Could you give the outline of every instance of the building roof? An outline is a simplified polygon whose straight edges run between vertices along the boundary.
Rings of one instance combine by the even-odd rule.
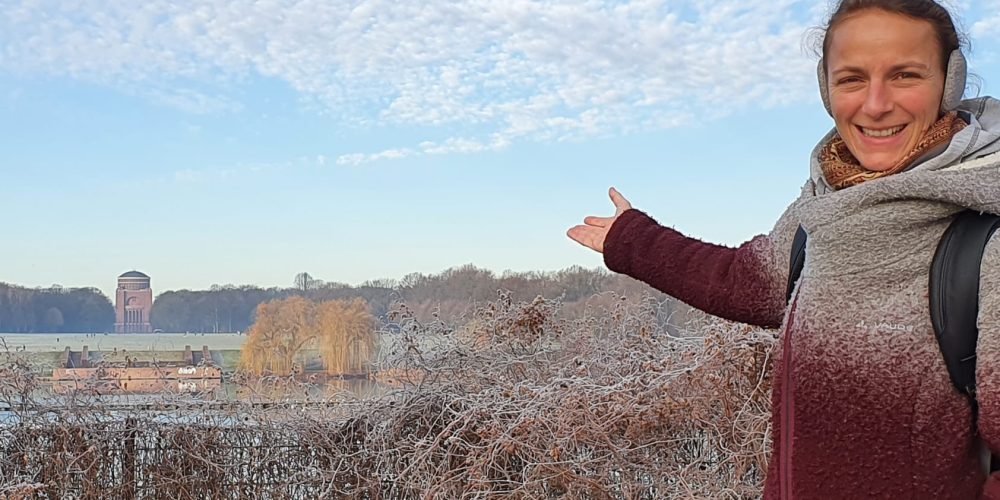
[[[118,278],[142,278],[149,279],[149,276],[143,273],[138,271],[133,270],[122,274]]]

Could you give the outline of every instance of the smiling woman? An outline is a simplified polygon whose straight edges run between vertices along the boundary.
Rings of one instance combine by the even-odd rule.
[[[1000,498],[1000,475],[989,475],[984,446],[1000,452],[1000,360],[1000,237],[993,237],[984,249],[980,281],[968,280],[979,293],[979,342],[973,357],[979,363],[972,400],[956,390],[935,337],[928,297],[928,278],[937,243],[959,212],[1000,213],[1000,101],[987,97],[962,101],[967,72],[959,37],[949,12],[933,0],[842,0],[825,29],[817,75],[824,104],[835,125],[813,150],[809,181],[769,234],[759,236],[735,249],[704,243],[656,223],[612,188],[611,197],[617,211],[613,217],[588,217],[568,233],[574,240],[603,254],[609,269],[628,274],[713,315],[780,330],[781,337],[772,386],[773,444],[765,490],[765,498]],[[789,256],[798,227],[806,237],[804,267],[790,291]]]

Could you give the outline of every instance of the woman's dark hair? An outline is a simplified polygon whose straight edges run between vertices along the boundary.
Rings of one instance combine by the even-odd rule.
[[[821,29],[822,41],[821,53],[825,61],[829,49],[830,39],[829,33],[839,24],[848,18],[864,10],[875,9],[929,22],[933,27],[937,37],[942,57],[942,64],[946,70],[950,55],[954,50],[962,48],[965,44],[963,38],[959,33],[949,12],[942,6],[934,0],[841,0],[833,12],[825,28]]]

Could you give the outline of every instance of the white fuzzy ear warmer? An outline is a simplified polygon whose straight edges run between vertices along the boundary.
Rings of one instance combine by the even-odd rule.
[[[941,105],[942,111],[951,111],[958,107],[964,94],[967,77],[967,62],[961,50],[956,49],[950,55],[945,78],[945,82]],[[832,112],[829,95],[829,87],[825,67],[824,59],[820,58],[817,68],[817,74],[821,97],[828,114],[832,116]]]

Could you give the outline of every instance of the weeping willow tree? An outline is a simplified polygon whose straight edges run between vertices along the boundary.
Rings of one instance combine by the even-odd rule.
[[[368,364],[375,350],[374,319],[367,304],[361,299],[354,299],[349,301],[331,300],[317,305],[318,334],[317,339],[324,365],[329,374],[360,374],[368,372]]]
[[[366,374],[369,361],[375,349],[374,319],[367,304],[363,299],[325,301],[317,304],[300,296],[261,304],[257,309],[256,320],[248,332],[248,338],[243,348],[240,365],[243,370],[257,374],[289,375],[303,364],[306,351],[318,350],[326,371],[331,374]]]
[[[257,374],[270,373],[280,375],[290,374],[302,352],[316,337],[313,317],[315,305],[310,301],[301,297],[292,297],[288,299],[269,302],[258,306],[255,322],[248,333],[248,338],[241,354],[241,368]]]

